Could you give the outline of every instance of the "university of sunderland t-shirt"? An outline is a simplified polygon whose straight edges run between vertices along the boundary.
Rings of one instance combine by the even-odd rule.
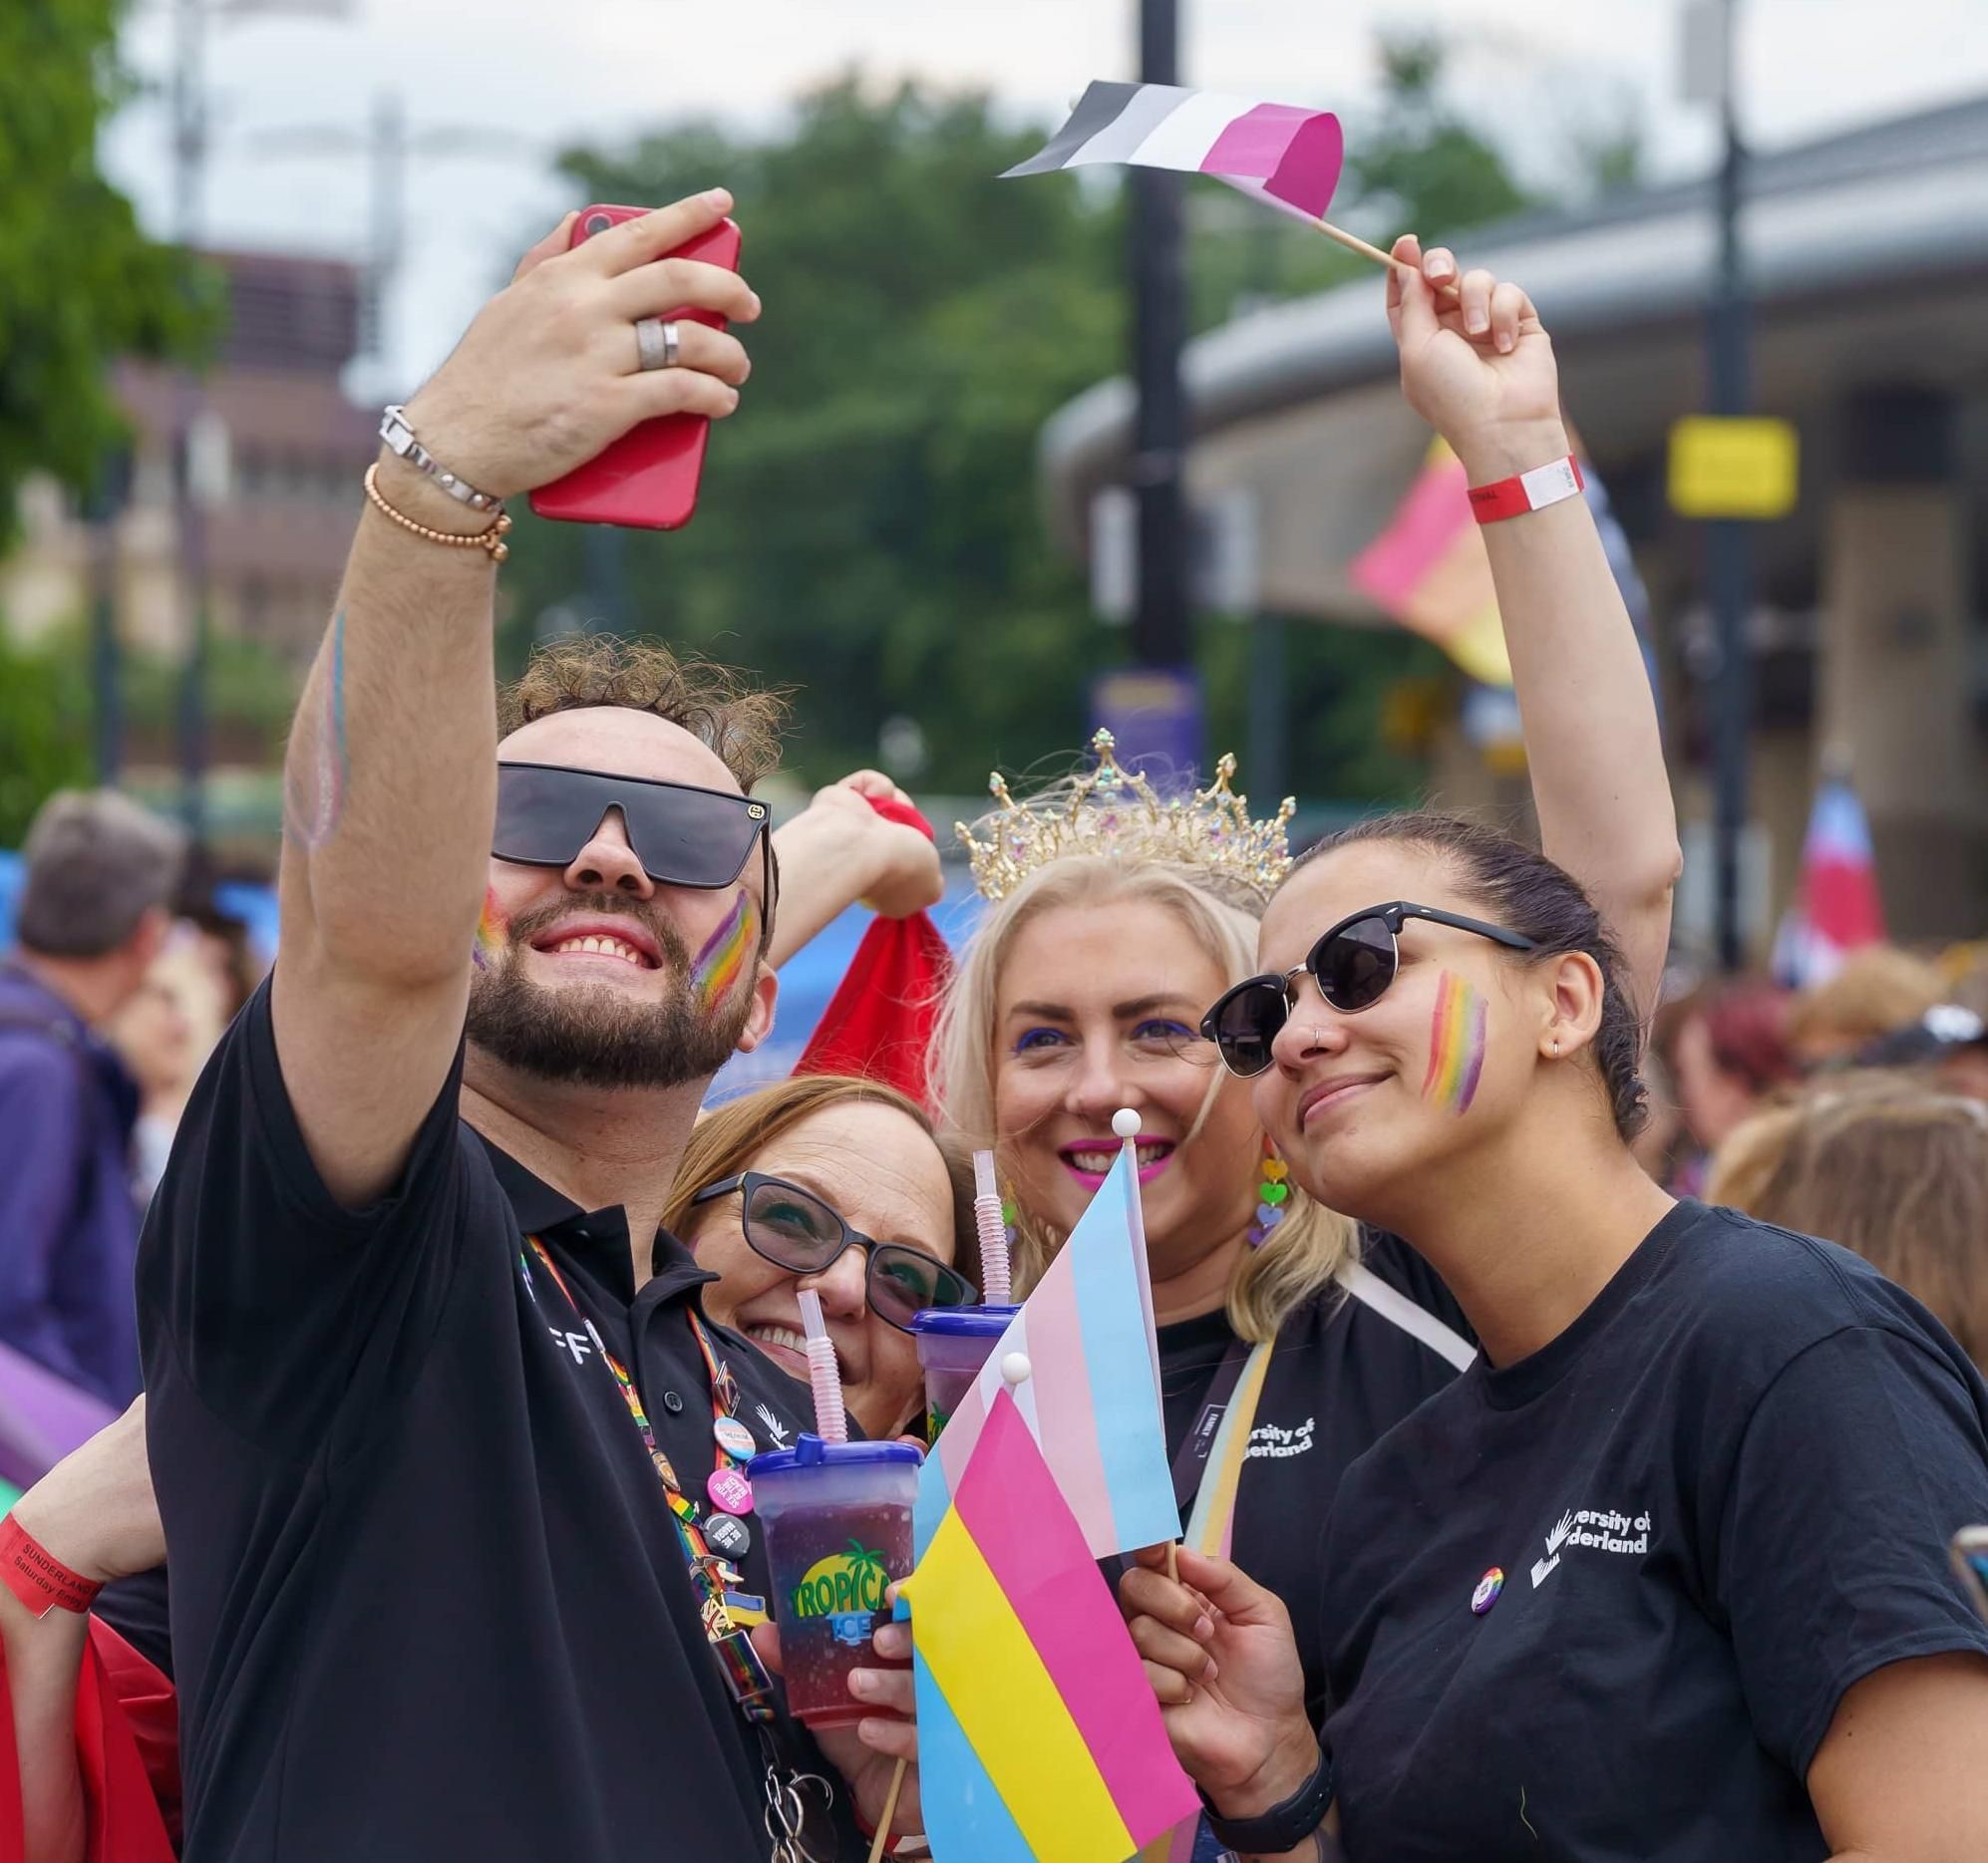
[[[1439,1353],[1334,1283],[1293,1311],[1279,1332],[1255,1414],[1248,1453],[1237,1488],[1231,1556],[1250,1576],[1280,1596],[1291,1613],[1315,1720],[1323,1705],[1324,1629],[1318,1613],[1319,1540],[1343,1472],[1387,1431],[1458,1374]],[[1223,1312],[1219,1311],[1158,1329],[1168,1455],[1173,1458],[1193,1427],[1234,1335]],[[1365,1264],[1385,1282],[1461,1334],[1467,1329],[1463,1316],[1439,1278],[1397,1237],[1371,1234],[1363,1239]]]
[[[1329,1636],[1330,1747],[1347,1856],[1398,1863],[1814,1863],[1829,1855],[1803,1783],[1843,1693],[1880,1666],[1942,1653],[1988,1651],[1988,1638],[1946,1562],[1950,1533],[1988,1515],[1988,1390],[1950,1336],[1911,1299],[1845,1250],[1686,1201],[1667,1214],[1575,1323],[1537,1353],[1498,1371],[1480,1361],[1349,1469],[1326,1527],[1320,1571]]]
[[[193,1093],[141,1246],[139,1290],[152,1466],[169,1548],[171,1660],[179,1697],[187,1863],[628,1863],[646,1857],[736,1863],[767,1857],[760,1747],[722,1682],[654,1464],[593,1336],[629,1371],[660,1448],[698,1500],[717,1460],[710,1379],[689,1319],[705,1274],[672,1236],[656,1235],[650,1279],[637,1291],[624,1212],[580,1210],[459,1119],[460,1056],[390,1196],[357,1214],[340,1209],[320,1181],[298,1130],[275,1050],[265,984],[226,1035]],[[733,1413],[763,1447],[792,1445],[809,1414],[807,1392],[735,1335],[712,1328],[715,1349],[739,1386]],[[743,1589],[765,1596],[764,1532],[750,1515]],[[526,1233],[539,1236],[583,1316],[578,1323],[539,1260],[521,1261]],[[864,1856],[836,1778],[840,1856]],[[801,1765],[834,1776],[800,1728],[787,1728]]]

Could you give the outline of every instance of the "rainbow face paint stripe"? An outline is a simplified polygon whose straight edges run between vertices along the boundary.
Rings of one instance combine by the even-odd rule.
[[[507,939],[508,920],[498,905],[495,891],[492,887],[487,893],[477,928],[472,958],[479,969],[488,968],[496,955],[503,949]]]
[[[758,931],[759,913],[753,897],[742,888],[732,909],[696,957],[690,977],[691,989],[701,1009],[708,1013],[724,1001],[741,974],[749,969]]]
[[[1423,1089],[1424,1097],[1461,1115],[1470,1108],[1480,1082],[1486,1048],[1488,1004],[1484,996],[1464,978],[1446,971],[1442,977],[1432,1023],[1430,1063]]]

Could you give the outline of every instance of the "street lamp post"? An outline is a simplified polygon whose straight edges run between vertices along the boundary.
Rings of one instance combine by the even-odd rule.
[[[1184,668],[1191,659],[1191,633],[1187,597],[1187,545],[1182,484],[1186,431],[1179,363],[1185,330],[1182,236],[1182,176],[1168,171],[1139,166],[1131,168],[1130,273],[1138,402],[1134,469],[1138,514],[1137,603],[1131,628],[1134,658],[1144,666]],[[1171,85],[1178,82],[1178,0],[1140,0],[1140,75],[1143,82]]]
[[[1719,964],[1730,975],[1747,961],[1741,909],[1741,850],[1748,812],[1748,766],[1753,684],[1748,629],[1752,600],[1753,552],[1748,521],[1727,516],[1707,522],[1707,590],[1714,626],[1717,670],[1711,696],[1715,801],[1715,921]],[[1738,125],[1736,26],[1739,0],[1719,0],[1722,83],[1719,104],[1725,148],[1717,184],[1718,264],[1707,320],[1708,374],[1713,413],[1729,417],[1747,414],[1750,400],[1749,307],[1740,233],[1745,152]]]

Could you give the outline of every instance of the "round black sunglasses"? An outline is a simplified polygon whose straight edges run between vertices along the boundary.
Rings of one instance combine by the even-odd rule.
[[[978,1305],[980,1294],[970,1281],[925,1251],[906,1244],[879,1242],[855,1230],[825,1200],[785,1180],[749,1170],[707,1186],[693,1195],[693,1206],[741,1191],[744,1237],[754,1251],[778,1266],[803,1275],[822,1273],[852,1244],[866,1251],[865,1296],[869,1308],[888,1324],[908,1334],[913,1316],[922,1309]]]
[[[1399,901],[1368,908],[1339,921],[1318,939],[1302,962],[1281,975],[1267,974],[1246,979],[1221,996],[1200,1023],[1202,1035],[1214,1043],[1226,1069],[1240,1078],[1254,1078],[1272,1066],[1272,1045],[1295,1007],[1296,979],[1309,973],[1327,1004],[1342,1013],[1356,1013],[1372,1006],[1395,980],[1400,960],[1398,939],[1404,920],[1415,918],[1466,931],[1517,951],[1536,950],[1535,940],[1484,921],[1412,903]]]

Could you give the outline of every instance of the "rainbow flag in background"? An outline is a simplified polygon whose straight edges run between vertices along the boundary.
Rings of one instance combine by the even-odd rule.
[[[1198,1809],[1198,1797],[1170,1750],[1156,1700],[1109,1589],[1012,1394],[1004,1389],[994,1399],[941,1522],[899,1594],[909,1601],[925,1826],[935,1863],[1120,1863]]]
[[[1049,172],[1072,166],[1119,163],[1209,174],[1285,213],[1316,223],[1327,211],[1343,167],[1344,148],[1340,121],[1329,112],[1249,100],[1169,86],[1093,81],[1063,126],[1040,153],[1005,172],[1003,178]]]
[[[1015,1400],[1095,1558],[1175,1540],[1180,1522],[1165,1448],[1152,1304],[1135,1167],[1124,1148],[1060,1253],[991,1352],[978,1381],[958,1405],[920,1471],[914,1518],[915,1543],[921,1558],[939,1527],[1003,1386],[1001,1362],[1014,1352],[1026,1355],[1032,1370]]]

